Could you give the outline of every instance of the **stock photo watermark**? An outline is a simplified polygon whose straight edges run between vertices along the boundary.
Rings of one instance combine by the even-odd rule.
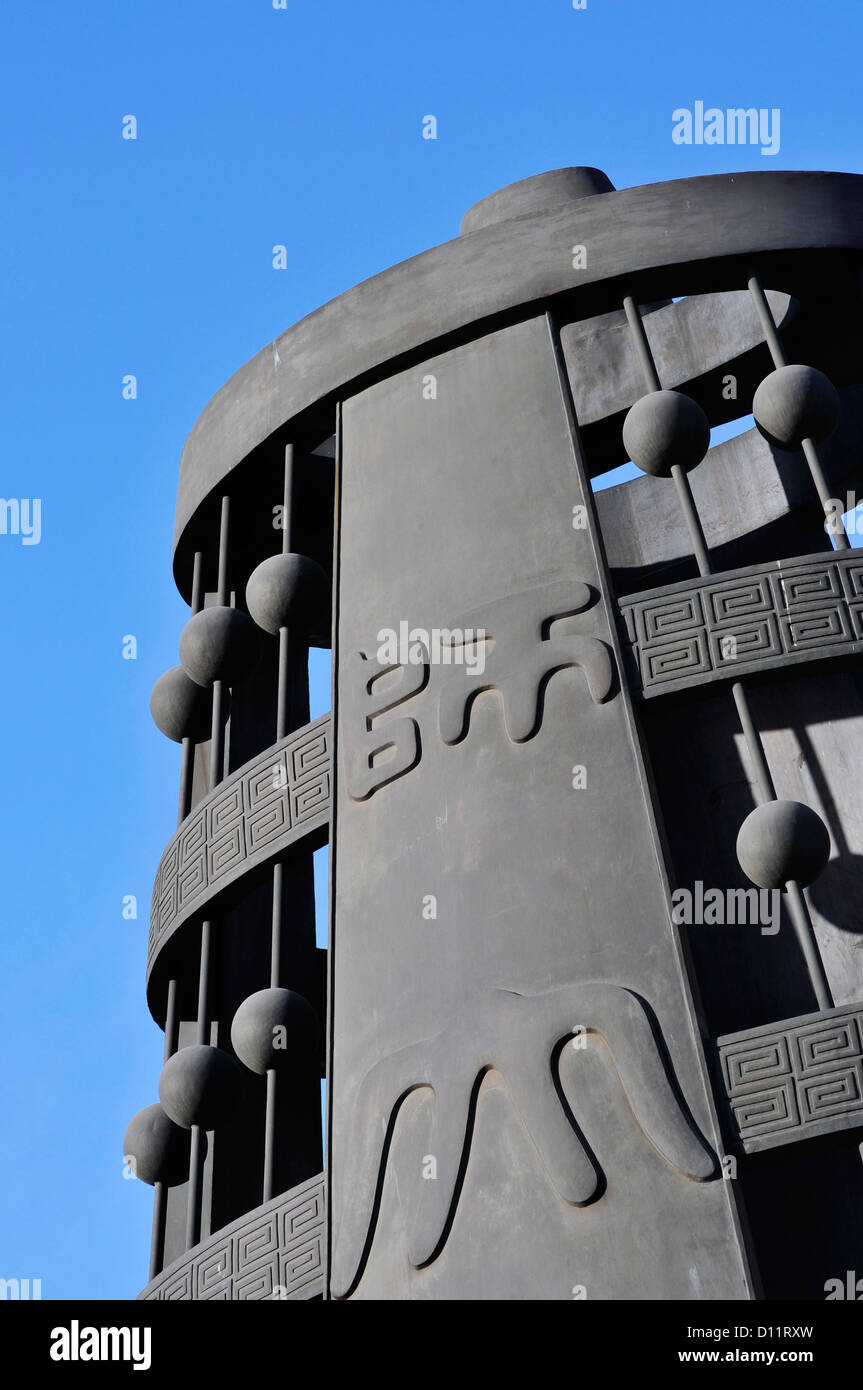
[[[463,665],[471,676],[482,674],[485,669],[485,646],[487,635],[484,629],[411,628],[407,621],[402,620],[397,628],[382,628],[377,634],[377,658],[380,664],[387,666],[432,665]]]
[[[758,926],[762,935],[775,936],[780,929],[781,895],[779,889],[706,888],[702,880],[696,880],[692,888],[677,888],[671,894],[671,918],[676,925]]]
[[[705,108],[704,101],[694,102],[694,108],[677,108],[672,114],[672,141],[679,145],[745,145],[760,146],[762,156],[774,156],[779,154],[781,117],[780,108]]]
[[[20,537],[22,545],[38,545],[41,540],[42,530],[41,526],[42,500],[38,498],[4,499],[0,498],[0,536],[10,535]]]

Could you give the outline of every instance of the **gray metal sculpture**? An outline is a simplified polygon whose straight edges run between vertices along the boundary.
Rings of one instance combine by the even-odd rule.
[[[153,718],[183,748],[179,820],[155,878],[148,959],[148,1004],[167,1035],[159,1098],[131,1121],[124,1149],[156,1192],[149,1298],[816,1298],[859,1257],[863,1078],[859,753],[863,572],[840,519],[859,476],[863,425],[863,178],[836,174],[748,173],[617,191],[596,169],[541,174],[489,196],[465,216],[460,237],[360,285],[287,331],[220,390],[189,435],[181,463],[173,569],[192,610],[175,667],[153,689]],[[334,709],[309,723],[308,644],[333,645]],[[329,948],[315,949],[311,853],[330,841]],[[645,476],[595,493],[591,479],[630,459]],[[754,427],[711,448],[711,428],[752,414]],[[328,1164],[323,1168],[317,1085],[327,1076]]]

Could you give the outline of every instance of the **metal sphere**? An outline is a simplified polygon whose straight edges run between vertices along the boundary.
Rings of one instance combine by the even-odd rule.
[[[160,1104],[155,1103],[139,1111],[128,1124],[123,1141],[123,1157],[134,1162],[135,1176],[151,1186],[160,1181],[168,1186],[176,1186],[188,1180],[190,1156],[190,1133],[173,1122]]]
[[[798,449],[807,437],[819,443],[832,434],[839,420],[840,404],[838,393],[829,378],[813,367],[802,365],[790,365],[775,370],[761,382],[753,397],[753,414],[760,432],[773,445],[785,450]]]
[[[250,614],[258,625],[270,634],[277,634],[281,627],[297,629],[310,634],[323,635],[329,629],[330,582],[324,570],[314,561],[303,555],[290,553],[271,556],[256,567],[247,584],[246,601]]]
[[[789,800],[775,800],[758,807],[747,816],[740,829],[737,840],[737,858],[744,872],[759,887],[780,890],[791,879],[804,886],[814,881],[826,866],[830,853],[830,837],[826,826],[818,814],[805,804]]]
[[[175,742],[181,742],[187,736],[197,743],[206,740],[211,732],[212,700],[210,694],[188,676],[182,666],[177,666],[165,672],[155,683],[150,698],[150,710],[155,723],[162,733]]]
[[[174,1122],[186,1130],[197,1124],[207,1130],[217,1129],[234,1111],[242,1096],[242,1072],[233,1058],[219,1048],[199,1043],[183,1048],[166,1061],[159,1079],[159,1095],[165,1111]]]
[[[299,1069],[317,1062],[318,1022],[314,1009],[302,995],[288,989],[272,987],[252,994],[238,1008],[231,1025],[231,1043],[240,1061],[253,1072],[264,1075],[271,1068],[282,1073]]]
[[[653,476],[668,477],[673,466],[678,465],[687,473],[705,458],[710,442],[710,428],[708,420],[700,406],[688,396],[676,391],[656,391],[641,398],[629,410],[623,425],[623,441],[629,458],[644,472]]]
[[[218,605],[203,609],[189,619],[180,636],[179,653],[183,668],[191,679],[200,686],[211,686],[217,679],[233,685],[247,676],[256,663],[259,653],[258,633],[253,622],[244,612],[227,606]]]

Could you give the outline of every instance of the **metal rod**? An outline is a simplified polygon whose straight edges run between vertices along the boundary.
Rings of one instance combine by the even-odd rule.
[[[200,611],[203,605],[203,555],[201,551],[196,551],[194,557],[191,602],[191,611],[193,616]]]
[[[271,957],[270,986],[277,989],[280,985],[281,967],[281,939],[284,916],[283,912],[284,894],[284,867],[281,861],[274,864],[271,940]]]
[[[201,936],[201,944],[196,1039],[196,1044],[206,1044],[208,1040],[209,1024],[209,1004],[212,960],[212,923],[208,920],[202,923]]]
[[[699,572],[703,577],[713,573],[706,541],[687,475],[679,465],[673,465],[671,470]],[[623,305],[641,367],[649,392],[660,391],[662,387],[641,315],[637,304],[630,294],[624,297]]]
[[[263,1201],[267,1202],[274,1196],[275,1180],[276,1123],[277,1109],[277,1072],[271,1068],[266,1075],[267,1092],[266,1097],[266,1114],[264,1160]]]
[[[179,787],[177,824],[178,829],[190,812],[192,799],[195,747],[191,737],[184,737],[182,741],[181,763]]]
[[[190,1170],[187,1199],[185,1243],[188,1250],[199,1242],[201,1226],[201,1213],[203,1178],[203,1132],[200,1126],[194,1124],[191,1129]]]
[[[195,745],[191,738],[185,737],[182,742],[181,765],[178,804],[178,828],[191,811],[195,755]],[[199,550],[194,556],[192,590],[191,612],[193,617],[200,609],[203,601],[202,582],[202,554]]]
[[[786,885],[786,889],[789,911],[796,936],[805,960],[810,980],[815,994],[819,1009],[826,1010],[835,1006],[832,994],[824,969],[817,941],[806,901],[799,884],[790,880]]]
[[[268,1201],[274,1195],[278,1098],[277,1072],[270,1068],[267,1073],[264,1149],[263,1201]],[[291,643],[288,628],[283,626],[279,631],[276,735],[277,743],[285,738],[292,726],[291,712]],[[271,935],[270,986],[279,988],[281,971],[281,945],[284,917],[284,865],[277,861],[274,866]],[[287,444],[285,453],[283,505],[282,554],[290,554],[293,534],[293,501],[295,452],[293,444]]]
[[[177,979],[170,979],[168,986],[164,1051],[164,1061],[166,1061],[173,1055],[177,1048],[178,1034],[178,1001]]]
[[[736,682],[731,688],[748,751],[753,767],[760,794],[763,802],[775,800],[776,794],[774,785],[765,756],[762,741],[751,714],[746,691],[742,683]]]
[[[849,539],[845,530],[844,523],[831,504],[834,500],[825,476],[816,446],[812,439],[807,438],[802,441],[802,450],[824,511],[827,524],[826,529],[833,540],[837,549],[851,549]]]
[[[221,781],[223,773],[224,749],[224,735],[225,731],[223,713],[224,704],[223,681],[214,681],[212,689],[212,715],[209,772],[209,784],[211,789]]]
[[[212,689],[212,716],[209,777],[210,788],[216,786],[223,776],[225,730],[223,714],[224,704],[224,682],[215,680]],[[226,606],[230,597],[228,587],[228,561],[230,518],[230,499],[227,495],[222,498],[220,527],[217,591],[216,598],[218,604]]]
[[[748,288],[758,316],[763,334],[774,364],[777,369],[788,365],[787,360],[776,326],[770,306],[765,294],[759,274],[751,270],[748,279]]]
[[[150,1258],[150,1281],[162,1271],[164,1263],[164,1246],[168,1190],[162,1182],[157,1182],[154,1186],[154,1203]],[[178,1023],[177,1016],[177,979],[170,979],[168,987],[164,1050],[163,1055],[165,1062],[176,1051]]]
[[[820,1009],[833,1008],[833,998],[826,976],[807,903],[799,884],[789,880],[785,886],[788,909],[797,940],[803,954],[810,981]],[[739,681],[731,687],[761,797],[763,803],[776,800],[775,786],[767,762],[760,734],[752,717],[745,688]]]
[[[229,597],[228,582],[228,561],[230,518],[230,497],[226,494],[222,499],[221,510],[218,567],[217,592],[217,603],[221,605],[227,605]]]
[[[684,518],[689,534],[700,575],[707,576],[713,573],[707,545],[699,515],[697,511],[687,475],[678,463],[671,467],[671,475],[674,480]]]
[[[293,490],[295,451],[295,446],[291,443],[286,446],[285,453],[282,538],[282,553],[286,554],[291,552],[293,532]]]
[[[658,391],[662,389],[653,356],[638,307],[632,296],[628,295],[624,298],[623,305],[641,366],[649,391]]]
[[[186,1248],[190,1248],[200,1240],[204,1160],[204,1132],[200,1126],[194,1124],[191,1128],[190,1168],[186,1213]],[[213,949],[212,921],[202,922],[201,935],[198,998],[196,1029],[196,1044],[206,1044],[209,1040],[209,1010]],[[217,680],[213,685],[213,702],[210,757],[210,788],[217,786],[223,775],[224,726],[223,714],[223,683]],[[226,605],[229,599],[228,578],[228,563],[230,516],[230,499],[226,494],[222,499],[220,523],[217,588],[217,604]]]
[[[154,1185],[154,1197],[149,1269],[149,1280],[152,1281],[162,1271],[164,1260],[164,1247],[166,1224],[167,1190],[163,1182],[157,1181]]]
[[[835,511],[830,504],[833,500],[814,440],[807,438],[802,441],[801,447],[826,518],[828,534],[832,537],[837,549],[847,549],[851,546],[842,521],[837,522]],[[748,287],[758,315],[766,343],[769,349],[775,368],[779,369],[788,365],[776,324],[759,275],[753,271],[748,278]]]
[[[291,646],[290,635],[286,626],[279,629],[279,650],[277,696],[276,738],[279,743],[291,730],[290,706],[291,686]]]
[[[186,1247],[190,1248],[200,1240],[204,1155],[203,1131],[199,1125],[192,1125],[191,1132],[190,1169],[186,1216]],[[212,955],[212,924],[209,920],[202,923],[196,1034],[196,1044],[207,1044],[209,1027],[209,1001]]]

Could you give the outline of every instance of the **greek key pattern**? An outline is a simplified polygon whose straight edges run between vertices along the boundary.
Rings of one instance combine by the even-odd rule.
[[[637,693],[647,698],[719,679],[733,678],[773,667],[863,651],[863,555],[829,553],[756,565],[700,580],[687,581],[619,599],[619,608],[625,629],[630,675]]]
[[[266,1299],[285,1300],[308,1300],[322,1295],[325,1224],[324,1175],[320,1174],[243,1216],[173,1262],[138,1295],[139,1300],[258,1301]]]
[[[297,730],[231,775],[198,803],[166,847],[156,876],[151,904],[148,961],[148,976],[161,946],[180,924],[199,911],[224,888],[287,847],[328,823],[330,808],[331,727],[329,713]]]
[[[745,1152],[754,1152],[814,1136],[863,1126],[863,1006],[855,1003],[722,1037],[717,1042],[722,1079],[735,1129]]]

